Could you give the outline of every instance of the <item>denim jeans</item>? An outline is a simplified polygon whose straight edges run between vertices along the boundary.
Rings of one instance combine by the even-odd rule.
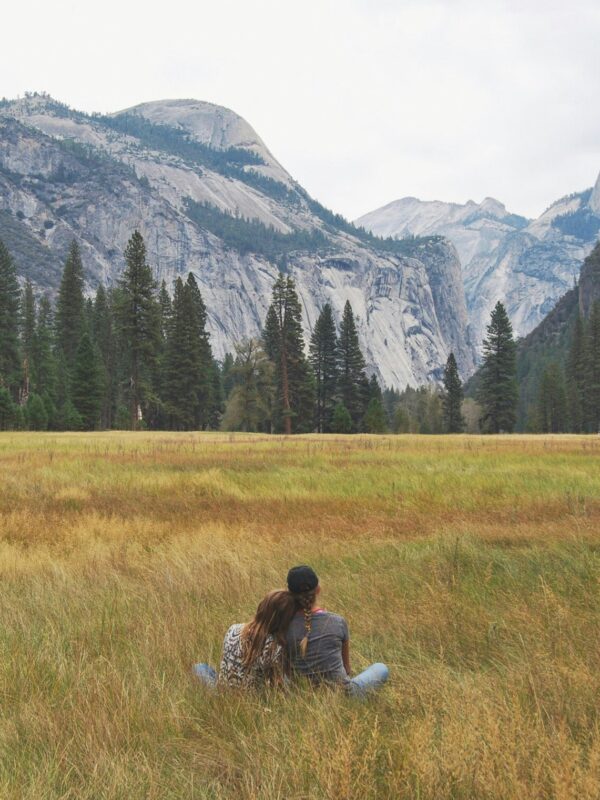
[[[348,693],[353,696],[364,696],[370,691],[378,688],[386,682],[389,675],[389,671],[386,665],[382,663],[374,663],[358,675],[351,679],[347,687]],[[217,683],[217,673],[215,669],[206,663],[198,663],[193,666],[193,671],[197,678],[208,687],[215,688]]]
[[[193,666],[193,671],[197,678],[208,687],[214,688],[216,687],[218,675],[216,669],[205,663],[198,663]]]
[[[347,686],[348,693],[353,696],[364,696],[369,692],[378,688],[387,681],[389,674],[389,669],[384,663],[374,663],[358,675],[352,678]]]

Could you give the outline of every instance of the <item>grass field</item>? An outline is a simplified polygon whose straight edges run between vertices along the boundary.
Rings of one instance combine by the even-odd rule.
[[[290,439],[221,434],[106,434],[0,434],[0,796],[1,800],[226,799],[463,798],[505,800],[534,798],[597,799],[600,794],[600,443],[599,437],[301,437]],[[231,623],[248,619],[265,590],[282,586],[289,565],[310,562],[323,579],[323,605],[349,618],[355,671],[378,659],[391,666],[391,683],[367,705],[338,693],[294,688],[289,694],[210,694],[190,679],[190,664],[201,659],[218,663],[223,633]]]

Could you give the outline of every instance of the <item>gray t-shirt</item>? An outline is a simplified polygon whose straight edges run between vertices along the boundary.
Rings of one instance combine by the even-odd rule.
[[[350,679],[344,667],[342,657],[342,643],[349,639],[348,625],[343,617],[326,611],[312,613],[312,624],[306,657],[302,658],[300,651],[300,643],[305,634],[305,621],[303,613],[296,613],[287,632],[288,651],[292,668],[298,673],[304,675],[317,682],[347,683]]]

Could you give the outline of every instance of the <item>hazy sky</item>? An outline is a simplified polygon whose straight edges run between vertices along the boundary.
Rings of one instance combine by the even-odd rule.
[[[0,57],[0,96],[14,97],[28,90],[43,90],[81,110],[114,111],[147,100],[190,96],[230,107],[247,119],[282,163],[318,200],[352,218],[402,196],[459,201],[495,196],[512,211],[535,217],[557,197],[593,185],[600,169],[600,2],[596,0],[503,0],[216,0],[212,2],[113,0],[91,2],[66,0],[21,0],[3,9]]]

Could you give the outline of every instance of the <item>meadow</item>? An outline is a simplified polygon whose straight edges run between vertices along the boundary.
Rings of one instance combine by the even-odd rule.
[[[1,800],[158,800],[208,798],[212,800],[334,800],[394,798],[504,800],[536,798],[595,800],[600,796],[600,437],[449,437],[379,436],[282,438],[255,435],[130,433],[60,434],[0,434],[0,794]],[[391,683],[366,703],[333,691],[295,686],[289,693],[211,693],[191,679],[190,666],[197,660],[218,664],[223,633],[232,622],[248,620],[263,592],[283,585],[289,565],[311,563],[322,578],[324,606],[349,618],[354,671],[378,659],[390,665]]]

